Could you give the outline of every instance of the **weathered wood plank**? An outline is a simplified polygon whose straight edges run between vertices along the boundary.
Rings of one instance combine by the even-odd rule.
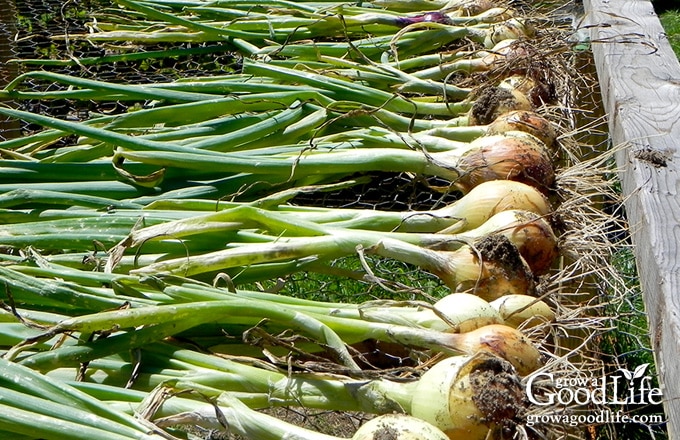
[[[650,2],[646,0],[585,0],[586,16],[591,29],[594,56],[613,145],[627,145],[617,156],[630,226],[649,320],[653,346],[663,388],[670,438],[680,439],[680,196],[680,65],[671,48]]]

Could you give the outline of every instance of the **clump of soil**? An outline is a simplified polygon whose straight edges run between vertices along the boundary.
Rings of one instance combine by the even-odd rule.
[[[482,90],[476,98],[471,110],[471,115],[476,124],[483,125],[491,124],[497,117],[499,108],[511,107],[516,100],[514,96],[509,90],[497,87],[487,87]]]
[[[499,234],[485,237],[476,243],[475,247],[484,261],[489,261],[500,262],[512,272],[522,271],[525,267],[520,253],[516,246],[512,243],[508,237]]]
[[[515,426],[525,418],[527,403],[525,394],[518,377],[511,364],[501,359],[488,359],[476,366],[470,374],[470,381],[473,391],[473,401],[484,416],[487,423],[498,426],[504,431],[513,432]]]

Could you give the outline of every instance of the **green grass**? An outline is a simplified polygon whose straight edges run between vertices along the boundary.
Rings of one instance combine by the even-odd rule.
[[[637,367],[644,364],[650,364],[648,373],[652,378],[654,388],[659,386],[656,366],[649,336],[648,322],[633,252],[631,248],[624,248],[615,254],[612,263],[620,273],[624,285],[619,287],[626,293],[622,297],[614,299],[605,312],[606,316],[613,316],[615,320],[612,324],[612,331],[605,333],[602,337],[600,345],[603,355],[603,359],[609,367],[607,374],[615,374],[618,367],[633,370]],[[665,426],[628,423],[614,425],[611,431],[603,431],[598,438],[604,440],[622,439],[631,440],[668,439]],[[626,414],[640,416],[664,413],[663,407],[659,405],[625,406]]]
[[[660,14],[659,18],[666,32],[669,41],[676,55],[680,58],[680,9],[678,10],[669,10]]]

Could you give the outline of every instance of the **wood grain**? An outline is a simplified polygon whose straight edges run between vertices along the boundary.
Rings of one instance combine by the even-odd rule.
[[[586,18],[591,33],[592,45],[612,143],[627,146],[617,156],[618,163],[635,250],[637,263],[649,320],[653,346],[662,383],[670,439],[680,439],[680,196],[680,89],[680,67],[650,2],[634,0],[585,0]]]

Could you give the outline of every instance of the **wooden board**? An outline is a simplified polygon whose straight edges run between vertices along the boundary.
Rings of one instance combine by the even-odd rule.
[[[680,65],[671,48],[650,2],[635,0],[584,0],[587,24],[590,28],[592,46],[611,138],[614,146],[626,145],[617,157],[637,263],[649,320],[652,342],[663,388],[670,439],[680,439],[680,193]]]

